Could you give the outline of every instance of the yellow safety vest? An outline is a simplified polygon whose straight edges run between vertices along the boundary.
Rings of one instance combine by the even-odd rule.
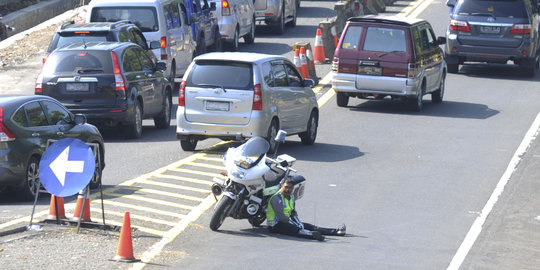
[[[279,221],[276,216],[275,211],[271,203],[271,202],[277,194],[278,195],[280,196],[284,207],[283,211],[286,216],[290,217],[292,212],[294,209],[294,195],[291,194],[291,199],[286,199],[279,191],[271,197],[268,202],[268,206],[266,216],[267,217],[267,221],[273,221],[277,222]]]

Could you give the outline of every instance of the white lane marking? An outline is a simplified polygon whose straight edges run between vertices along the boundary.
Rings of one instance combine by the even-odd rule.
[[[453,258],[447,269],[450,270],[458,270],[465,259],[482,230],[483,225],[498,200],[499,196],[503,193],[505,187],[522,158],[522,156],[527,150],[532,142],[538,134],[540,127],[540,113],[539,113],[517,149],[506,170],[500,179],[495,189],[481,212],[479,217],[477,217],[459,248]]]

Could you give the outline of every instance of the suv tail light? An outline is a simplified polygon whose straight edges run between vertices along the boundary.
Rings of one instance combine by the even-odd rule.
[[[254,86],[253,105],[252,110],[262,110],[262,95],[261,86],[262,85],[258,84]]]
[[[531,24],[514,24],[510,32],[511,34],[522,35],[530,34],[531,32]]]
[[[223,0],[222,3],[222,16],[230,16],[231,14],[230,6],[228,1],[227,0]]]
[[[334,57],[332,63],[331,70],[334,72],[338,72],[339,66],[339,59],[338,57]]]
[[[161,60],[167,60],[167,53],[166,55],[165,51],[167,47],[167,39],[165,36],[161,37],[160,42],[160,43],[162,51],[161,56]]]
[[[182,80],[180,84],[179,89],[178,98],[179,98],[178,102],[178,106],[185,106],[185,93],[186,81],[184,80]]]
[[[419,75],[420,71],[420,70],[417,64],[415,63],[408,63],[407,70],[407,77],[410,78],[414,78]]]
[[[116,92],[120,95],[121,98],[126,99],[126,82],[124,77],[121,72],[117,55],[113,52],[111,52],[112,57],[113,61],[113,66],[115,81],[115,88]]]
[[[0,142],[4,142],[11,141],[15,140],[15,136],[4,124],[4,120],[3,122],[4,116],[4,109],[1,105],[0,107]]]
[[[40,72],[35,82],[35,94],[41,94],[43,92],[42,85],[43,81],[43,77],[42,72]]]
[[[470,26],[467,21],[453,20],[451,20],[450,23],[450,29],[456,31],[469,32],[471,31]]]

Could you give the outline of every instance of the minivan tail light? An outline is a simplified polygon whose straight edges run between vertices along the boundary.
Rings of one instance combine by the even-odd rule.
[[[4,142],[11,141],[15,140],[16,137],[15,136],[5,125],[3,120],[4,118],[4,110],[3,106],[0,106],[0,142]]]
[[[332,63],[331,70],[334,72],[338,72],[339,68],[339,59],[338,57],[334,57]]]
[[[253,105],[252,110],[262,110],[262,93],[261,86],[262,85],[258,84],[254,86]]]
[[[456,31],[469,32],[471,31],[470,26],[467,21],[453,20],[451,20],[450,23],[450,29]]]
[[[408,63],[407,72],[407,77],[410,78],[415,78],[419,73],[419,69],[417,64],[413,63]]]
[[[167,47],[167,39],[164,35],[162,38],[161,36],[160,42],[160,46],[162,50],[161,56],[161,60],[167,60],[167,58],[168,58],[166,53],[165,52],[165,51]]]
[[[511,34],[522,35],[530,34],[531,32],[531,24],[514,24],[510,32]]]
[[[126,82],[124,77],[121,72],[117,55],[113,52],[111,52],[112,57],[113,61],[113,66],[115,81],[115,91],[119,94],[121,98],[126,99]]]
[[[178,98],[179,98],[178,102],[178,106],[185,106],[185,93],[186,81],[184,80],[182,80],[180,84],[179,89]]]
[[[230,6],[228,1],[227,0],[223,0],[222,3],[222,16],[230,16],[231,14]]]

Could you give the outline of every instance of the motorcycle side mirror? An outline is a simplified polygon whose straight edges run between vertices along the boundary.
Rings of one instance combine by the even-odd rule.
[[[274,140],[278,142],[282,142],[281,143],[285,141],[285,138],[287,134],[287,132],[283,130],[279,130],[277,135],[276,136]]]

